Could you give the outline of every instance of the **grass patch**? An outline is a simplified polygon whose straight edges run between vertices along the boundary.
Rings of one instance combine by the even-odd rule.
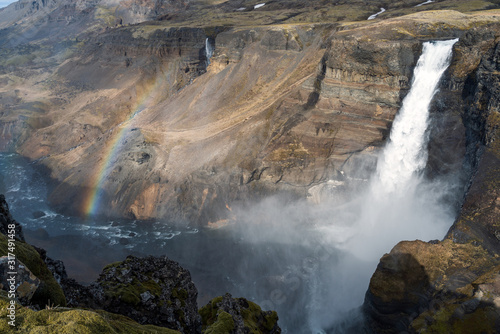
[[[5,296],[0,296],[0,317],[4,321],[0,321],[0,333],[41,333],[48,334],[71,333],[89,334],[112,333],[131,333],[129,334],[142,333],[146,334],[153,333],[178,334],[179,332],[171,329],[149,325],[141,325],[127,317],[110,313],[100,310],[96,311],[64,308],[48,309],[42,310],[37,312],[17,304],[16,307],[16,314],[15,327],[11,327],[7,322],[7,308],[9,301]]]

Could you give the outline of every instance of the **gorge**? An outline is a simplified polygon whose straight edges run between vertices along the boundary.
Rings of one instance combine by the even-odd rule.
[[[89,285],[107,263],[123,260],[127,256],[167,255],[189,270],[198,288],[200,306],[227,292],[256,301],[263,309],[277,310],[281,329],[287,333],[348,332],[464,332],[473,327],[492,334],[499,328],[499,274],[498,143],[499,4],[494,1],[369,1],[280,1],[261,3],[249,1],[20,1],[0,11],[0,105],[1,193],[5,194],[15,218],[24,226],[27,241],[45,249],[51,257],[63,260],[70,276]],[[420,58],[445,45],[452,54],[448,69],[423,74],[426,84],[435,79],[427,96],[414,95],[420,71],[446,52],[438,52],[425,61]],[[416,141],[408,129],[397,130],[417,120],[397,120],[419,104],[428,105]],[[406,139],[415,145],[416,151],[405,147],[393,148]],[[410,166],[398,163],[414,156]],[[397,194],[404,178],[403,196]]]

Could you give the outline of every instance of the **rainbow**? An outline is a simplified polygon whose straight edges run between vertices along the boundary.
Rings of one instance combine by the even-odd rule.
[[[111,169],[112,165],[121,149],[123,145],[121,145],[123,139],[132,127],[134,123],[134,118],[140,113],[154,103],[161,92],[160,88],[165,80],[165,78],[157,79],[151,84],[147,85],[141,93],[137,93],[136,101],[131,111],[124,121],[116,126],[110,138],[105,145],[103,158],[99,161],[91,178],[90,185],[84,196],[81,207],[81,211],[86,219],[96,215],[99,211],[100,206],[103,193],[103,185],[107,178]]]

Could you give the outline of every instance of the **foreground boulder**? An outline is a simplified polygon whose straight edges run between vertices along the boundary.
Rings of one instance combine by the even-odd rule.
[[[449,239],[438,243],[427,243],[419,241],[401,242],[389,253],[382,257],[376,271],[371,279],[364,306],[369,316],[371,328],[378,333],[420,332],[467,333],[496,333],[500,327],[500,263],[498,257],[492,256],[481,245],[455,243]]]
[[[113,263],[105,267],[97,281],[88,288],[81,287],[82,304],[127,316],[143,324],[149,324],[166,327],[177,330],[183,333],[199,333],[201,328],[200,317],[198,313],[196,300],[198,292],[191,278],[190,273],[176,262],[164,257],[153,257],[139,258],[129,255],[125,261]]]
[[[281,333],[281,329],[278,325],[278,314],[274,311],[262,311],[260,307],[256,304],[243,298],[233,298],[230,294],[215,298],[199,310],[202,320],[203,329],[201,333],[208,334],[217,334],[221,333],[234,334],[246,333],[273,334]]]

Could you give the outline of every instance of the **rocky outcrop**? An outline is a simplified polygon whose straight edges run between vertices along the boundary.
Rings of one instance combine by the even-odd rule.
[[[256,304],[243,298],[234,298],[229,294],[215,298],[199,310],[202,320],[202,333],[206,334],[227,333],[231,334],[248,333],[265,333],[274,334],[281,333],[281,329],[278,325],[278,314],[274,311],[262,311],[260,307]]]
[[[106,266],[95,284],[91,288],[95,297],[95,303],[108,311],[125,315],[141,323],[146,323],[171,328],[184,333],[198,333],[200,324],[196,300],[198,294],[188,271],[181,267],[175,262],[165,257],[161,258],[156,257],[138,258],[129,255],[125,261]]]
[[[9,277],[8,272],[17,272],[15,281],[15,285],[18,289],[16,297],[21,304],[26,306],[30,305],[35,308],[42,308],[48,305],[66,306],[66,301],[63,292],[57,281],[53,277],[51,272],[35,248],[25,242],[21,225],[13,219],[6,201],[4,195],[0,195],[0,255],[2,258],[2,271],[1,278],[5,281],[1,283],[3,289],[8,291],[10,287],[9,282],[5,280]],[[16,270],[12,270],[9,260],[14,261]],[[15,230],[15,236],[11,231]]]
[[[30,245],[22,241],[16,240],[13,255],[14,253],[16,259],[34,275],[36,279],[29,279],[25,280],[29,284],[24,284],[25,281],[20,277],[16,284],[21,286],[24,285],[31,290],[36,290],[31,298],[27,298],[21,299],[25,306],[29,305],[36,309],[45,308],[46,305],[61,306],[66,306],[66,300],[63,292],[57,281],[56,281],[37,251]],[[8,256],[12,249],[7,238],[2,234],[0,234],[0,256]],[[33,284],[28,282],[40,280],[37,289],[35,289]],[[26,294],[31,296],[31,293]]]
[[[88,286],[83,286],[72,279],[63,279],[61,282],[70,306],[75,307],[89,307],[95,309],[103,309],[110,312],[124,315],[142,324],[150,324],[170,328],[183,333],[199,333],[201,324],[196,302],[197,290],[191,279],[190,273],[176,262],[164,257],[155,257],[139,258],[130,255],[125,261],[110,264],[104,268],[97,281]]]
[[[500,295],[494,286],[500,283],[498,272],[500,268],[498,258],[493,257],[480,245],[454,243],[451,239],[440,243],[404,242],[399,244],[388,254],[384,255],[371,279],[365,302],[365,310],[370,316],[372,329],[378,333],[388,333],[432,331],[438,328],[446,328],[445,332],[467,331],[480,328],[487,333],[493,333],[499,324],[500,316],[497,307]]]

